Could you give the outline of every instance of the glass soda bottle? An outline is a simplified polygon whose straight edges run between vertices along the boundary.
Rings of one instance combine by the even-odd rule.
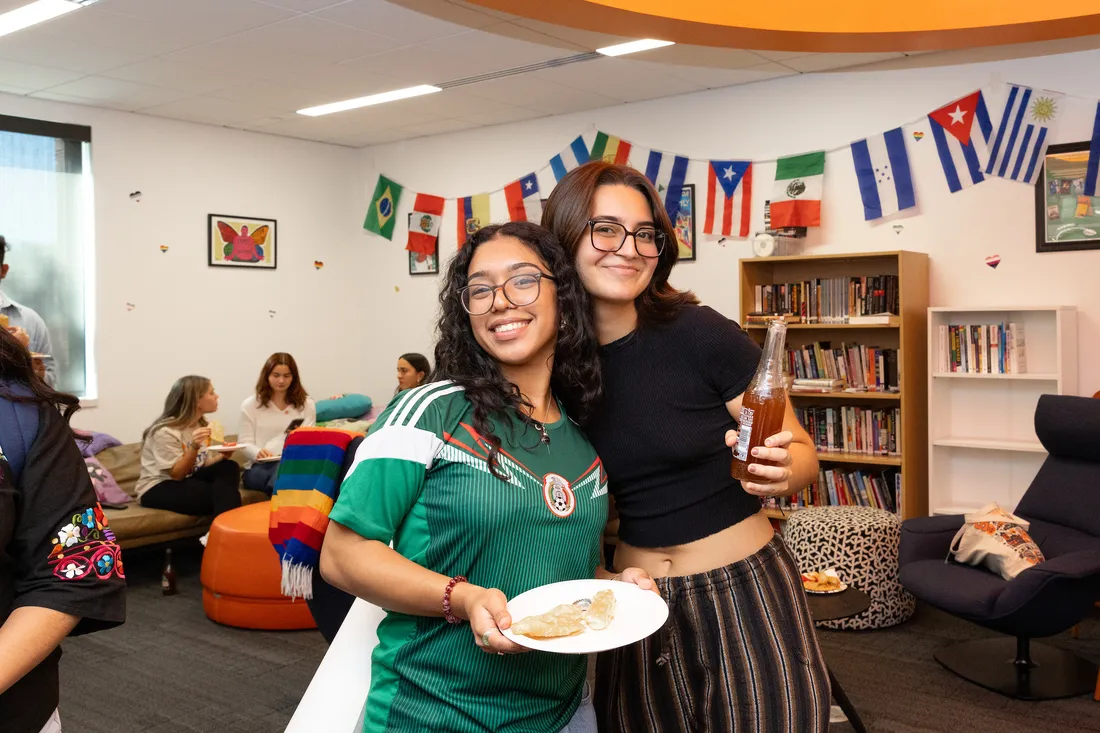
[[[731,465],[731,476],[741,481],[757,483],[769,483],[765,480],[747,469],[751,464],[776,465],[775,462],[756,458],[751,453],[752,449],[763,445],[767,438],[781,432],[787,401],[783,364],[785,340],[787,325],[779,320],[773,320],[769,325],[760,362],[753,378],[743,396],[739,420],[739,434]]]
[[[172,562],[172,553],[171,548],[167,548],[165,555],[165,563],[162,571],[161,586],[163,595],[175,595],[177,592],[177,575]]]

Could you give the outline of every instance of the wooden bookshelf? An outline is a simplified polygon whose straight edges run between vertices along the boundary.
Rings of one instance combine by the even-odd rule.
[[[902,519],[928,515],[928,403],[927,311],[929,300],[929,260],[926,254],[907,250],[848,254],[769,257],[740,260],[740,309],[742,322],[755,309],[755,286],[838,277],[898,276],[900,309],[897,317],[887,324],[808,323],[788,324],[787,348],[799,348],[817,341],[845,342],[898,350],[899,393],[876,392],[788,393],[794,407],[821,405],[858,405],[885,408],[896,406],[900,408],[901,434],[900,455],[888,456],[856,453],[818,452],[821,465],[844,464],[869,468],[891,466],[900,467],[902,479],[902,503],[899,508]],[[767,325],[751,324],[745,328],[757,341],[762,342]],[[790,510],[768,509],[769,518],[782,521],[791,515]]]

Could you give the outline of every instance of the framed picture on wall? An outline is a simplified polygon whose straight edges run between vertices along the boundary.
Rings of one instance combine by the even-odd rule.
[[[679,261],[695,261],[697,256],[696,247],[695,200],[695,184],[687,184],[682,188],[680,209],[677,218],[673,223],[676,235],[679,251]]]
[[[276,220],[250,217],[208,214],[208,265],[258,269],[277,269],[277,243]]]
[[[1100,196],[1086,195],[1090,142],[1076,142],[1049,146],[1035,186],[1036,212],[1036,251],[1040,253],[1100,249]]]
[[[438,274],[438,252],[429,255],[408,251],[409,271],[409,275],[434,275]]]

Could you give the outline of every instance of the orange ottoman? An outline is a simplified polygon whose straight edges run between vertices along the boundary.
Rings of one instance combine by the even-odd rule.
[[[288,598],[281,593],[281,566],[276,552],[268,538],[270,501],[244,506],[222,514],[215,519],[211,527],[203,559],[201,571],[204,611],[211,620],[234,627],[269,630],[296,630],[317,628],[305,600]]]

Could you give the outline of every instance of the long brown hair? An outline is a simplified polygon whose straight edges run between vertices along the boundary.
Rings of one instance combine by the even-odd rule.
[[[288,366],[293,381],[287,391],[287,402],[300,411],[305,405],[308,394],[302,385],[297,365],[293,357],[289,353],[279,352],[270,356],[262,369],[256,385],[256,397],[260,408],[268,406],[274,392],[269,382],[269,376],[276,366]]]
[[[173,385],[165,401],[163,412],[144,432],[142,437],[143,443],[154,432],[163,427],[183,428],[188,426],[198,411],[198,403],[210,388],[211,380],[203,376],[189,375],[177,380]],[[208,425],[205,417],[200,415],[197,424],[201,427]]]
[[[76,396],[56,391],[40,378],[35,371],[30,353],[14,336],[5,329],[0,328],[0,397],[15,402],[46,404],[54,405],[58,408],[66,422],[80,407],[79,400]],[[0,248],[0,264],[4,260]],[[0,246],[3,246],[3,237],[0,235]]]
[[[630,166],[599,161],[592,161],[570,171],[554,188],[543,211],[542,225],[555,233],[565,246],[574,260],[579,246],[590,246],[584,235],[592,215],[592,205],[596,191],[600,186],[621,185],[636,189],[647,199],[656,228],[664,234],[666,243],[649,284],[634,301],[640,324],[645,325],[668,322],[674,318],[683,305],[699,303],[693,292],[677,290],[668,283],[670,273],[678,258],[678,246],[674,228],[657,191],[644,175]]]

